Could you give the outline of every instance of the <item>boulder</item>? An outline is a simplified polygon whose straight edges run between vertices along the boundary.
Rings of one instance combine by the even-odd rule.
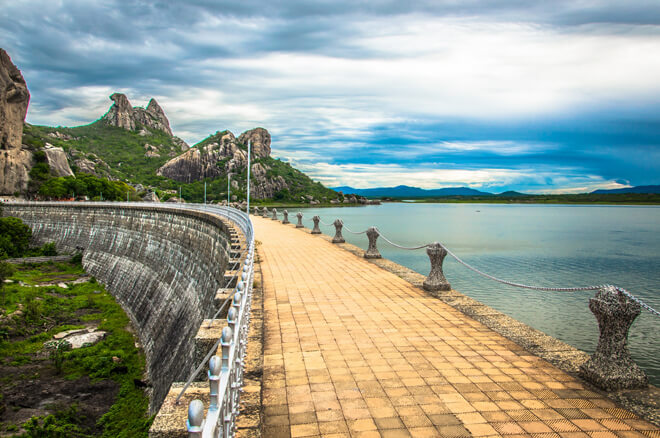
[[[173,142],[179,147],[181,151],[187,151],[190,147],[185,141],[180,138],[176,136],[173,136],[172,139]]]
[[[74,175],[69,165],[66,154],[62,147],[54,147],[47,142],[44,150],[48,164],[52,175],[59,177],[65,177]]]
[[[148,202],[160,202],[160,200],[156,193],[152,191],[148,191],[142,198],[143,201]]]
[[[74,161],[75,166],[77,166],[79,171],[85,173],[91,174],[97,176],[95,163],[87,158],[79,158]]]

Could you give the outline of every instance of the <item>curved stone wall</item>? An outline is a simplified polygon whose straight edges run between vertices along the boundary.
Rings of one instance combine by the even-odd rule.
[[[194,338],[203,319],[211,314],[216,291],[224,285],[224,275],[228,262],[231,244],[228,224],[218,216],[204,212],[153,206],[138,206],[42,203],[44,204],[8,205],[3,206],[3,215],[19,217],[33,229],[33,241],[38,244],[55,241],[59,251],[72,251],[83,248],[83,267],[104,284],[120,303],[134,323],[147,358],[149,375],[152,383],[151,412],[157,411],[172,382],[185,380],[194,368]]]

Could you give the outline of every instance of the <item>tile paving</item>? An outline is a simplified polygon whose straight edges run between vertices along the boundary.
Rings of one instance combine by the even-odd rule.
[[[263,274],[264,302],[264,364],[263,387],[264,436],[268,438],[291,437],[460,437],[476,436],[537,437],[660,437],[660,430],[587,388],[579,381],[467,316],[427,294],[395,275],[305,232],[269,219],[253,218]]]

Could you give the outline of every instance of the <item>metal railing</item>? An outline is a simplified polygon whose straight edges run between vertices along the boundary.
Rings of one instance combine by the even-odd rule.
[[[188,411],[187,430],[190,437],[234,437],[236,417],[239,413],[240,394],[243,381],[243,370],[247,346],[254,275],[254,231],[249,215],[237,209],[218,205],[130,202],[29,202],[15,204],[62,206],[98,206],[119,208],[132,207],[155,207],[163,211],[177,211],[184,210],[201,211],[223,217],[237,226],[245,238],[246,248],[233,265],[234,269],[242,261],[242,268],[228,279],[225,288],[236,277],[240,276],[232,293],[214,313],[211,324],[230,301],[232,303],[227,313],[227,325],[223,329],[220,337],[186,381],[175,401],[177,403],[207,363],[209,367],[208,376],[210,388],[210,402],[208,410],[205,415],[203,402],[195,398],[189,405]],[[220,346],[221,356],[214,355]]]

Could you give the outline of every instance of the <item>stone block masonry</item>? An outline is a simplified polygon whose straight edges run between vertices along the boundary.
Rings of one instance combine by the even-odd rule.
[[[204,212],[153,206],[130,206],[118,204],[93,204],[35,203],[7,205],[3,206],[3,215],[19,217],[32,228],[34,243],[39,244],[55,241],[59,251],[74,252],[83,249],[83,267],[105,285],[126,311],[136,328],[146,355],[149,375],[153,388],[150,409],[152,413],[158,410],[172,382],[186,380],[194,368],[195,336],[203,320],[213,314],[216,291],[224,286],[224,276],[231,250],[229,223],[215,215]]]

